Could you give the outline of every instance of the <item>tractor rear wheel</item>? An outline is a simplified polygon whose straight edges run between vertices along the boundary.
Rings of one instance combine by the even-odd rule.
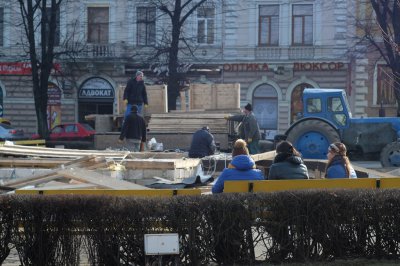
[[[393,142],[388,144],[382,149],[382,150],[380,154],[380,160],[383,167],[399,167],[400,165],[400,142]]]
[[[289,132],[287,136],[287,140],[293,143],[297,150],[301,153],[304,158],[317,159],[326,159],[327,152],[328,148],[331,143],[340,141],[339,133],[332,126],[325,122],[320,120],[306,120],[301,122],[294,127]]]

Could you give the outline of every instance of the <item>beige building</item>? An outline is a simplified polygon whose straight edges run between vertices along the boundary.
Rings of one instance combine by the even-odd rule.
[[[182,49],[179,62],[182,75],[182,83],[241,83],[241,104],[252,103],[260,126],[268,138],[285,131],[301,109],[299,98],[304,87],[340,88],[347,92],[355,116],[375,115],[376,99],[371,100],[371,75],[367,70],[368,58],[355,59],[347,53],[353,44],[350,36],[355,35],[354,24],[350,15],[356,10],[351,1],[341,0],[332,1],[314,0],[282,0],[278,1],[256,0],[243,1],[237,0],[210,0],[190,16],[182,32],[194,49],[194,55],[189,55]],[[82,121],[85,114],[111,114],[117,111],[117,89],[125,85],[129,77],[138,69],[144,70],[147,83],[159,83],[164,81],[167,70],[164,62],[147,60],[161,44],[165,28],[169,25],[167,17],[149,1],[121,0],[71,0],[64,2],[59,11],[57,49],[79,47],[78,52],[71,57],[63,56],[56,62],[61,71],[52,75],[49,86],[49,123]],[[25,64],[27,58],[24,52],[22,28],[14,21],[18,10],[17,1],[0,0],[1,31],[0,46],[0,84],[2,95],[3,116],[11,119],[15,125],[32,133],[36,131],[36,120],[29,74],[29,64]]]

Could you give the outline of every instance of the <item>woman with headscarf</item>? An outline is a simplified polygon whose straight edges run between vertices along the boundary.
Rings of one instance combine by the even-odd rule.
[[[340,142],[337,142],[330,144],[327,155],[328,161],[326,168],[326,173],[325,178],[357,178],[356,172],[353,168],[347,155],[347,150],[346,145]]]
[[[309,179],[308,170],[302,159],[300,154],[289,141],[283,141],[278,144],[276,150],[277,154],[274,159],[273,163],[270,168],[269,171],[268,179],[271,180],[299,179]]]

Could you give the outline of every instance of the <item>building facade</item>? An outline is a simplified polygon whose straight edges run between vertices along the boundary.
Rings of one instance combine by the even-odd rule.
[[[241,104],[252,103],[260,126],[267,138],[272,138],[275,134],[284,132],[296,118],[301,109],[300,99],[303,88],[341,88],[347,91],[354,116],[374,115],[369,108],[375,104],[369,100],[371,85],[367,58],[353,58],[349,53],[349,47],[354,46],[351,36],[355,34],[354,23],[351,14],[357,10],[352,1],[340,0],[327,1],[319,0],[247,0],[210,0],[188,17],[181,35],[191,42],[192,54],[182,48],[179,61],[183,84],[200,82],[215,83],[241,83]],[[73,55],[61,57],[55,61],[62,71],[53,74],[49,82],[49,125],[64,122],[83,121],[86,114],[111,114],[116,112],[118,88],[124,87],[127,81],[137,69],[144,70],[146,83],[159,83],[164,81],[167,72],[166,63],[160,59],[150,60],[165,39],[170,25],[168,18],[150,1],[124,0],[65,0],[58,12],[57,33],[58,50],[69,48]],[[24,56],[23,29],[14,21],[19,8],[17,1],[0,0],[0,13],[2,17],[0,45],[0,79],[2,112],[4,117],[10,118],[15,125],[32,133],[36,131],[36,119],[29,73],[29,67]]]

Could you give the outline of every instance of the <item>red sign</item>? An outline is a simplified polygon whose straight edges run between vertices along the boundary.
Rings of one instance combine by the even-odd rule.
[[[31,63],[29,62],[0,62],[0,75],[30,75],[32,72]],[[54,64],[54,68],[58,73],[61,69],[60,64]]]
[[[223,67],[224,71],[229,72],[254,72],[252,71],[258,72],[267,71],[269,70],[268,65],[269,64],[263,63],[236,63],[234,64],[224,64]]]
[[[303,63],[294,63],[293,70],[296,71],[336,71],[344,69],[345,65],[344,63],[340,62],[316,62],[318,63],[312,62],[307,62]]]

